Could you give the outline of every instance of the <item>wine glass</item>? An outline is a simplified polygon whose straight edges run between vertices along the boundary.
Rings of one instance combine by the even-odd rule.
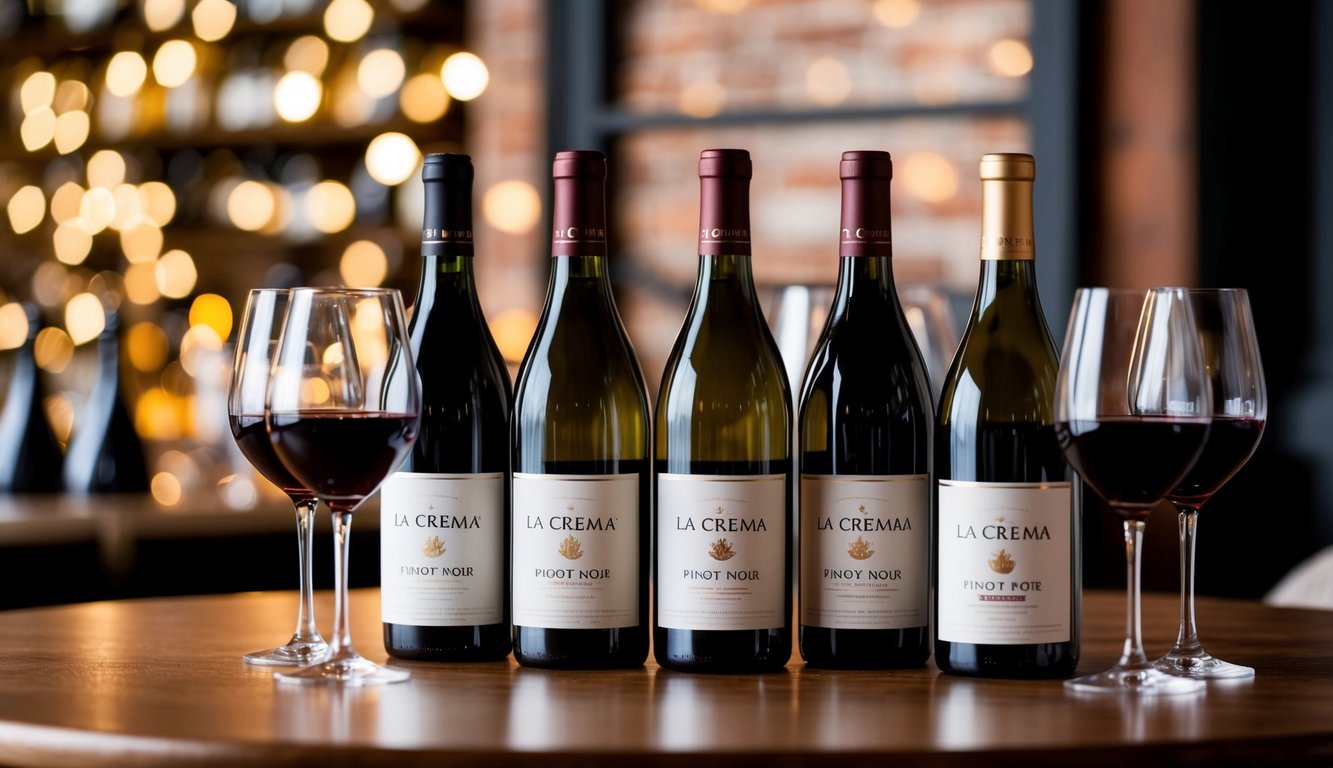
[[[313,525],[317,500],[314,494],[288,471],[274,451],[265,427],[265,400],[272,360],[287,311],[289,292],[284,289],[259,289],[250,291],[240,328],[228,396],[228,412],[231,431],[241,452],[257,471],[289,496],[296,510],[300,580],[296,630],[284,646],[244,654],[243,661],[256,665],[307,665],[322,658],[329,647],[318,631],[314,620],[311,566],[313,551]]]
[[[420,415],[420,386],[408,343],[400,293],[390,289],[299,288],[291,290],[291,300],[268,385],[266,422],[271,442],[283,463],[332,510],[335,538],[335,625],[328,656],[321,662],[294,672],[275,674],[277,681],[299,683],[342,682],[353,686],[403,681],[411,675],[407,670],[382,666],[359,656],[352,646],[348,619],[347,570],[352,513],[406,457],[418,430]]]
[[[1213,422],[1202,453],[1189,473],[1167,496],[1178,511],[1181,569],[1181,623],[1174,648],[1154,664],[1158,669],[1176,675],[1205,679],[1244,678],[1254,676],[1253,668],[1226,662],[1209,655],[1198,638],[1194,607],[1194,571],[1197,516],[1201,507],[1246,463],[1258,445],[1266,424],[1267,406],[1266,387],[1248,295],[1244,289],[1201,289],[1188,292],[1200,331],[1204,363],[1210,377],[1213,395],[1209,408]]]
[[[1155,669],[1147,660],[1141,642],[1141,549],[1143,530],[1151,508],[1180,483],[1199,455],[1208,434],[1212,395],[1189,297],[1183,289],[1156,289],[1147,292],[1092,288],[1076,291],[1057,378],[1054,406],[1057,438],[1071,466],[1124,520],[1128,580],[1126,637],[1120,661],[1108,671],[1066,681],[1071,690],[1172,694],[1201,690],[1203,681],[1172,676]]]

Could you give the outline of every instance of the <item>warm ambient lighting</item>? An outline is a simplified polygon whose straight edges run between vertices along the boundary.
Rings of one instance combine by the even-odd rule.
[[[705,118],[713,116],[719,113],[725,105],[727,97],[727,90],[722,84],[712,79],[704,79],[690,82],[683,87],[678,98],[678,105],[681,111],[688,115],[698,118]]]
[[[65,325],[71,340],[76,346],[96,339],[105,327],[105,309],[100,299],[92,293],[81,293],[71,298],[65,308]]]
[[[127,298],[133,303],[141,305],[150,305],[158,301],[161,297],[157,281],[157,265],[153,263],[130,264],[125,270],[124,285]]]
[[[106,88],[114,95],[120,97],[130,97],[140,90],[146,80],[147,72],[147,65],[140,53],[133,51],[121,51],[113,56],[108,64],[106,76]]]
[[[302,122],[312,117],[318,109],[323,95],[322,83],[313,75],[307,72],[298,70],[286,73],[277,83],[273,95],[274,106],[280,118],[287,122],[296,123]]]
[[[144,0],[143,7],[144,20],[150,30],[157,32],[165,31],[176,25],[184,15],[185,9],[185,0]]]
[[[484,195],[482,204],[483,214],[487,222],[501,231],[511,234],[525,234],[536,226],[541,214],[541,200],[535,188],[529,183],[519,180],[506,180],[491,186]]]
[[[1024,42],[1014,39],[1005,39],[997,42],[989,49],[988,60],[991,71],[998,75],[1005,77],[1021,77],[1029,73],[1033,67],[1033,57],[1029,48]]]
[[[237,16],[237,7],[226,0],[201,0],[191,14],[192,24],[197,37],[206,42],[215,42],[222,39],[231,31]]]
[[[53,220],[58,224],[62,224],[78,216],[84,192],[83,188],[75,182],[70,181],[62,184],[52,196],[50,211]]]
[[[17,303],[7,303],[0,307],[0,350],[10,350],[20,348],[25,342],[30,331],[26,313],[21,305]]]
[[[81,200],[78,219],[81,226],[90,234],[95,235],[106,229],[115,218],[115,201],[114,196],[110,190],[103,187],[95,187],[84,193]]]
[[[505,360],[513,364],[518,364],[524,355],[536,329],[538,317],[527,309],[515,308],[500,312],[489,325],[493,334],[498,348]]]
[[[75,293],[78,289],[66,290],[71,276],[66,268],[57,262],[49,261],[41,261],[33,273],[31,284],[33,297],[41,305],[50,308],[60,305],[68,295]]]
[[[195,49],[189,41],[179,39],[166,41],[158,50],[153,59],[152,67],[155,80],[165,88],[174,88],[184,84],[194,73],[197,62]]]
[[[744,9],[748,4],[750,0],[695,0],[697,6],[708,12],[714,13],[727,14],[729,15],[738,13]]]
[[[40,187],[28,185],[20,188],[10,199],[7,205],[7,210],[11,225],[16,234],[23,234],[31,231],[40,225],[45,216],[46,208],[46,201]]]
[[[227,201],[227,211],[229,219],[237,228],[247,231],[260,231],[273,219],[277,209],[277,201],[273,191],[265,184],[251,179],[240,183],[231,191]]]
[[[168,339],[164,331],[155,323],[145,321],[133,324],[126,333],[127,356],[132,366],[137,370],[149,373],[158,371],[166,362],[169,349]]]
[[[399,95],[400,108],[406,117],[416,123],[430,123],[440,119],[446,114],[449,104],[449,96],[440,78],[431,74],[418,74],[407,80]]]
[[[160,227],[165,227],[172,219],[176,211],[176,201],[174,193],[168,185],[159,181],[149,181],[139,186],[138,190],[141,200],[143,213]]]
[[[56,258],[64,264],[73,265],[81,264],[87,257],[91,250],[93,242],[92,235],[80,225],[80,221],[76,217],[58,225],[53,233],[53,247]]]
[[[41,106],[27,114],[20,125],[20,138],[27,151],[34,152],[44,147],[52,141],[55,135],[57,117],[52,109],[46,106]]]
[[[45,398],[42,404],[54,436],[63,448],[67,443],[72,432],[74,419],[74,406],[69,397],[63,393],[56,393]]]
[[[360,88],[368,95],[374,98],[382,98],[393,94],[402,84],[407,71],[401,55],[396,50],[384,48],[371,51],[362,58],[357,68],[357,81]]]
[[[136,432],[147,439],[172,440],[178,439],[181,435],[181,410],[177,398],[160,387],[154,387],[144,392],[139,398],[135,408],[134,418]]]
[[[156,261],[164,245],[164,237],[161,229],[151,220],[146,217],[140,216],[120,232],[121,248],[128,262],[132,264],[150,264]]]
[[[162,255],[155,266],[156,289],[165,297],[178,299],[187,296],[193,290],[197,280],[197,271],[192,258],[184,250],[172,250]]]
[[[382,248],[376,243],[366,240],[360,240],[350,244],[345,250],[340,260],[339,271],[345,285],[353,287],[376,287],[381,285],[387,276],[388,270],[387,256]]]
[[[155,501],[161,505],[169,507],[177,505],[183,497],[183,487],[181,481],[173,474],[166,472],[157,472],[150,481],[150,490]]]
[[[326,180],[316,184],[306,193],[304,201],[304,213],[315,229],[326,234],[330,234],[342,231],[351,225],[356,213],[355,200],[350,190],[344,185],[336,181]]]
[[[50,108],[54,100],[56,89],[56,78],[49,72],[39,71],[27,76],[20,88],[20,104],[25,114],[30,114],[43,107]]]
[[[108,190],[124,182],[126,174],[126,163],[123,157],[114,150],[100,150],[92,155],[87,162],[86,175],[90,187],[102,187]]]
[[[58,374],[64,371],[72,359],[74,350],[74,345],[67,333],[62,329],[54,327],[47,327],[39,331],[34,341],[33,355],[38,366],[49,373]]]
[[[90,132],[91,124],[88,113],[78,110],[62,113],[55,119],[54,136],[54,142],[57,150],[61,155],[71,153],[79,149],[87,140]]]
[[[365,160],[369,174],[376,181],[387,186],[395,186],[414,176],[417,167],[421,159],[421,153],[414,141],[403,133],[389,132],[378,136],[371,141],[367,148]]]
[[[327,36],[335,41],[349,43],[358,40],[368,32],[374,20],[374,10],[366,0],[332,0],[325,11],[323,19]]]
[[[956,194],[958,186],[958,177],[954,168],[947,158],[937,153],[929,151],[918,151],[909,155],[902,166],[900,177],[904,185],[910,193],[928,202],[938,203],[949,199]]]
[[[284,56],[284,65],[288,71],[301,71],[317,77],[323,73],[328,64],[329,54],[328,44],[318,36],[308,35],[297,39],[290,44]]]
[[[78,80],[68,80],[60,82],[51,105],[53,110],[59,114],[75,110],[87,111],[91,100],[91,94],[87,86]]]
[[[450,96],[458,101],[469,101],[478,97],[484,92],[489,82],[489,72],[483,61],[474,54],[467,52],[459,52],[448,56],[441,69],[441,79]]]
[[[135,225],[142,219],[148,220],[143,211],[143,200],[137,188],[133,184],[122,183],[116,185],[111,191],[114,199],[115,207],[115,216],[110,225],[113,230],[122,231]]]
[[[811,62],[806,71],[806,91],[811,101],[822,106],[834,106],[843,102],[851,92],[852,84],[851,78],[845,65],[836,59],[823,56]]]
[[[920,0],[876,0],[873,6],[873,13],[880,23],[891,28],[901,28],[906,27],[913,23],[919,15],[921,8]]]
[[[217,294],[205,293],[195,298],[191,305],[189,313],[189,321],[192,326],[205,326],[211,329],[221,341],[225,341],[229,335],[233,325],[233,314],[229,303],[225,298]]]

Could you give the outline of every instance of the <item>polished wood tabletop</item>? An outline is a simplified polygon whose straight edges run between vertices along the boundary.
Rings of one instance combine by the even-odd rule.
[[[1248,602],[1201,598],[1199,622],[1215,653],[1258,669],[1252,681],[1210,684],[1202,694],[1156,698],[1067,693],[1059,681],[978,680],[940,675],[933,666],[900,672],[834,672],[807,668],[797,660],[777,674],[700,676],[659,670],[651,661],[641,669],[604,672],[558,672],[520,668],[511,661],[477,664],[411,664],[412,681],[376,688],[277,685],[268,670],[242,665],[241,653],[281,641],[295,616],[292,592],[106,602],[0,612],[0,764],[37,766],[342,765],[452,766],[529,764],[542,766],[635,765],[967,765],[1284,764],[1333,764],[1333,612],[1279,609]],[[1108,667],[1118,652],[1124,605],[1121,593],[1085,594],[1082,673]],[[351,598],[355,643],[365,655],[383,661],[377,590],[359,590]],[[1144,602],[1149,650],[1165,651],[1175,630],[1176,596],[1150,594]],[[330,595],[320,594],[317,614],[323,627],[331,620]]]

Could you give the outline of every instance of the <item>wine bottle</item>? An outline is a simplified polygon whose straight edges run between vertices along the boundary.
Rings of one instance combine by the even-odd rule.
[[[686,318],[667,363],[657,403],[655,471],[657,494],[655,656],[660,666],[684,671],[740,672],[782,669],[791,654],[791,395],[780,353],[761,312],[752,277],[748,195],[752,169],[748,151],[710,148],[700,156],[701,203],[698,278]]]
[[[842,199],[839,278],[830,313],[807,370],[800,407],[800,652],[806,663],[820,667],[871,668],[919,666],[929,657],[930,638],[928,630],[930,502],[928,464],[933,408],[925,365],[896,294],[893,280],[890,205],[891,157],[886,151],[845,152],[841,159]]]
[[[463,154],[429,154],[423,162],[424,207],[421,275],[408,329],[409,343],[421,382],[422,415],[419,433],[406,462],[381,487],[381,592],[384,641],[387,652],[395,658],[442,661],[493,660],[505,657],[510,649],[508,598],[508,423],[512,406],[509,373],[483,317],[474,279],[471,196],[474,173],[471,158]]]
[[[936,423],[934,472],[934,513],[935,661],[942,671],[965,675],[1023,678],[1068,676],[1073,673],[1079,654],[1079,531],[1071,475],[1054,434],[1053,397],[1059,362],[1038,298],[1035,270],[1032,201],[1035,161],[1027,154],[987,154],[979,165],[983,191],[980,280],[975,302],[942,390]]]
[[[43,408],[43,390],[33,351],[36,337],[43,327],[42,315],[35,304],[21,304],[27,328],[26,336],[15,354],[13,370],[0,414],[0,492],[15,493],[55,493],[63,489],[63,456]]]
[[[106,308],[105,325],[98,338],[98,366],[95,380],[86,403],[76,418],[64,466],[65,487],[72,492],[105,493],[142,493],[150,490],[143,446],[122,398],[120,383],[120,316],[117,309]]]
[[[513,430],[513,630],[515,660],[524,665],[557,668],[603,668],[639,666],[646,660],[648,645],[648,573],[650,529],[649,420],[647,398],[640,367],[615,305],[608,272],[605,201],[606,162],[600,152],[568,151],[557,153],[553,166],[554,183],[552,269],[543,313],[518,375]]]

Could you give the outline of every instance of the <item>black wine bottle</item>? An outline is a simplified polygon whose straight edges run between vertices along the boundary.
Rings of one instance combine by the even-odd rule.
[[[687,316],[666,367],[657,404],[655,468],[657,499],[654,652],[658,664],[671,669],[702,672],[749,672],[781,669],[790,658],[792,637],[791,460],[792,405],[788,381],[778,348],[763,318],[752,278],[748,195],[752,169],[749,154],[742,149],[705,150],[700,157],[701,205],[698,278]]]
[[[1059,361],[1038,298],[1035,272],[1032,203],[1035,162],[1028,154],[988,154],[981,161],[983,205],[980,283],[968,322],[944,385],[937,415],[933,472],[934,512],[935,662],[942,671],[966,675],[1023,678],[1068,676],[1078,662],[1080,585],[1078,562],[1079,530],[1070,473],[1054,432],[1053,401]]]
[[[889,186],[893,171],[888,152],[845,152],[841,159],[842,199],[839,277],[831,311],[805,376],[800,413],[800,652],[807,663],[821,667],[874,668],[923,665],[931,649],[928,629],[930,500],[928,465],[933,409],[925,366],[893,285]]]
[[[408,460],[381,488],[381,584],[384,643],[390,656],[405,659],[447,661],[503,659],[510,650],[508,595],[508,425],[512,404],[509,374],[481,312],[474,279],[471,203],[473,167],[467,154],[430,154],[424,160],[422,175],[425,189],[421,276],[407,332],[423,390],[421,428]]]
[[[101,493],[141,493],[150,490],[143,445],[122,398],[120,379],[120,318],[118,310],[107,308],[105,324],[98,338],[98,367],[93,386],[85,404],[76,417],[69,447],[65,457],[64,478],[67,490],[74,492]]]
[[[641,666],[648,652],[648,574],[650,529],[649,418],[646,391],[638,362],[614,303],[608,271],[605,202],[606,161],[600,152],[559,152],[554,160],[553,263],[545,306],[535,335],[520,367],[515,399],[512,560],[515,659],[523,665],[559,668],[601,668]]]
[[[22,303],[21,308],[27,329],[22,345],[15,352],[13,370],[0,414],[0,492],[15,493],[53,493],[63,490],[63,455],[45,414],[40,373],[34,359],[33,349],[36,337],[44,325],[37,305]]]

